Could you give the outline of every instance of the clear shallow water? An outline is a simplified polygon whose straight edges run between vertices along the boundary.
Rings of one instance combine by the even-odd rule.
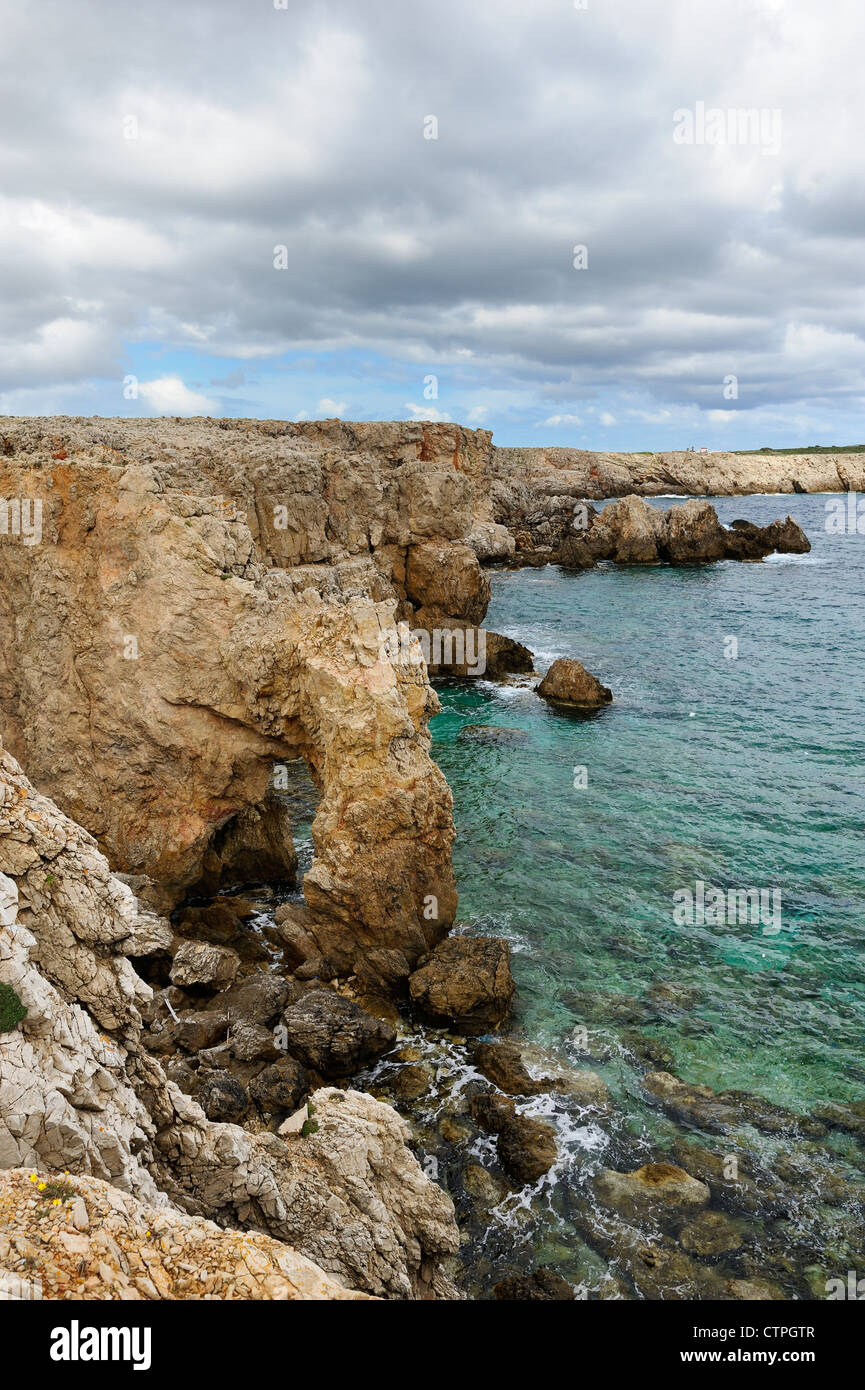
[[[553,1091],[516,1103],[519,1111],[551,1120],[557,1132],[559,1161],[533,1187],[514,1186],[502,1174],[494,1140],[467,1121],[467,1095],[483,1081],[464,1042],[405,1020],[400,1047],[356,1081],[395,1102],[411,1120],[418,1157],[454,1197],[463,1234],[459,1282],[470,1295],[484,1298],[502,1277],[547,1263],[592,1298],[635,1296],[628,1260],[604,1250],[609,1217],[598,1207],[591,1184],[601,1166],[626,1171],[659,1158],[690,1163],[677,1141],[744,1156],[762,1193],[791,1160],[817,1165],[787,1192],[787,1214],[738,1216],[745,1244],[740,1254],[709,1263],[726,1278],[766,1276],[789,1298],[826,1297],[826,1277],[843,1276],[861,1260],[864,1153],[852,1137],[834,1132],[817,1142],[762,1133],[744,1121],[722,1138],[673,1120],[647,1101],[630,1029],[667,1051],[665,1066],[687,1081],[751,1092],[804,1113],[827,1101],[865,1098],[865,873],[861,852],[865,804],[865,537],[826,535],[824,497],[749,498],[717,500],[719,516],[766,522],[791,511],[812,539],[811,555],[687,569],[606,567],[586,574],[534,569],[495,573],[488,625],[529,645],[541,671],[557,656],[575,656],[614,690],[613,706],[584,718],[549,706],[526,686],[473,682],[438,683],[443,712],[432,721],[433,752],[454,791],[460,931],[508,936],[519,993],[510,1031],[604,1077],[614,1102],[606,1114]],[[781,931],[766,935],[761,925],[677,926],[673,894],[700,879],[721,888],[762,887],[781,891]],[[304,869],[312,856],[307,832],[316,799],[302,770],[296,809]],[[636,1297],[707,1297],[690,1271]],[[429,1078],[422,1093],[407,1101],[398,1091],[401,1068],[419,1063]],[[490,745],[465,734],[472,723],[521,732],[515,741]],[[827,1172],[853,1183],[848,1197],[827,1199]],[[494,1181],[487,1198],[469,1188],[480,1168]],[[587,768],[588,787],[574,789],[574,766]],[[550,1057],[535,1054],[533,1074],[546,1074]],[[738,638],[738,658],[725,659],[725,640]],[[656,991],[676,985],[673,1006]]]
[[[791,512],[813,542],[811,555],[689,568],[602,568],[583,574],[548,567],[495,574],[487,625],[529,645],[541,671],[557,656],[575,656],[614,691],[614,705],[587,718],[559,711],[525,688],[463,683],[439,685],[443,711],[433,722],[433,752],[454,791],[460,916],[470,930],[511,936],[519,998],[516,1025],[527,1036],[570,1053],[574,1028],[587,1022],[585,996],[628,995],[642,1000],[656,983],[673,982],[695,992],[693,1007],[639,1027],[672,1050],[677,1075],[719,1089],[744,1088],[803,1112],[827,1100],[862,1099],[865,1085],[865,537],[826,535],[824,497],[721,498],[714,503],[723,522],[741,516],[762,523]],[[781,890],[782,930],[768,935],[761,925],[676,926],[673,894],[699,880],[723,888],[763,887]],[[525,739],[492,746],[460,735],[467,723],[523,730]],[[574,767],[586,767],[589,786],[575,790]],[[738,658],[725,659],[725,638],[738,638]]]

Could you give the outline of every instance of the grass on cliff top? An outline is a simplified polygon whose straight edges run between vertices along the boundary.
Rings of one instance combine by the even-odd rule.
[[[730,451],[738,455],[752,455],[756,454],[769,455],[799,455],[814,454],[857,453],[865,452],[865,443],[860,445],[830,446],[823,446],[817,445],[797,447],[777,448],[765,446],[758,449],[750,449]]]

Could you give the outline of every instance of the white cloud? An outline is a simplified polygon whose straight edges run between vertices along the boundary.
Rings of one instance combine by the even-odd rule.
[[[155,413],[173,416],[211,415],[218,414],[219,404],[215,399],[189,389],[178,375],[159,378],[149,382],[140,382],[138,388],[139,396],[143,398]]]
[[[488,417],[489,411],[488,407],[482,405],[478,405],[469,410],[467,418],[469,423],[473,423],[480,424]]]
[[[554,428],[574,426],[582,425],[583,421],[580,417],[574,414],[562,413],[564,414],[553,414],[546,419],[536,424],[535,428],[549,427]]]
[[[603,411],[599,417],[601,425],[606,427],[610,427],[616,425],[616,417],[609,412]]]
[[[337,402],[330,398],[325,397],[319,400],[316,409],[317,418],[341,418],[344,414],[347,408],[347,402]]]
[[[410,414],[410,418],[417,421],[440,422],[450,422],[450,417],[447,413],[441,412],[433,407],[425,405],[419,405],[408,402],[403,406]]]

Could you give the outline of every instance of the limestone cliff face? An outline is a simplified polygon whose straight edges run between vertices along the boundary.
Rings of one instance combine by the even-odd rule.
[[[669,491],[728,492],[865,486],[862,456],[776,458],[711,455],[625,456],[566,450],[496,450],[489,433],[449,424],[175,420],[5,419],[0,432],[0,734],[36,785],[95,836],[117,870],[158,880],[165,907],[194,886],[213,888],[248,876],[255,860],[269,878],[291,878],[295,860],[284,806],[266,791],[275,761],[306,758],[322,795],[313,833],[316,854],[303,886],[312,918],[324,928],[347,928],[359,943],[395,947],[412,959],[445,934],[457,907],[450,855],[453,832],[450,792],[429,755],[428,719],[438,708],[422,658],[396,661],[397,623],[459,637],[430,650],[464,652],[453,671],[475,671],[465,652],[486,612],[490,589],[480,563],[514,553],[543,564],[571,534],[577,498]],[[490,634],[490,674],[531,669],[531,654]],[[10,500],[40,512],[37,538],[7,506]]]
[[[157,1060],[143,1048],[140,1010],[152,993],[133,971],[123,951],[149,927],[130,890],[113,876],[92,838],[33,788],[11,756],[0,748],[0,982],[14,991],[27,1013],[0,1034],[0,1168],[26,1168],[43,1175],[63,1171],[101,1179],[151,1207],[174,1208],[230,1226],[255,1229],[291,1246],[347,1286],[380,1296],[410,1298],[428,1294],[439,1282],[441,1260],[457,1251],[458,1235],[450,1199],[428,1179],[406,1146],[407,1126],[390,1107],[360,1093],[323,1088],[313,1095],[318,1132],[289,1139],[208,1121],[198,1104],[168,1082]]]
[[[865,489],[865,453],[774,455],[679,451],[650,454],[607,453],[555,447],[530,449],[498,448],[491,449],[492,510],[498,519],[511,508],[532,503],[532,499],[561,495],[602,499],[634,494],[648,496],[672,493],[715,496],[760,493],[827,492]]]
[[[68,441],[75,460],[50,457],[56,440],[23,430],[14,459],[0,458],[0,496],[41,499],[42,539],[32,547],[11,535],[0,542],[0,717],[4,739],[37,784],[98,838],[116,868],[158,879],[175,901],[189,886],[221,876],[220,847],[232,818],[263,805],[274,761],[304,757],[322,793],[313,833],[317,855],[304,887],[313,911],[351,926],[359,937],[417,954],[446,930],[457,905],[449,854],[453,835],[450,792],[429,754],[428,717],[439,708],[422,663],[393,666],[381,649],[402,601],[390,546],[405,556],[424,497],[448,492],[410,468],[404,490],[391,478],[380,550],[370,550],[369,528],[359,531],[360,505],[345,499],[341,476],[323,482],[320,459],[306,460],[307,493],[300,493],[299,456],[255,469],[262,438],[254,438],[249,459],[223,458],[210,469],[194,432],[185,455],[172,460],[168,426],[161,422],[163,441],[142,434],[136,459],[94,443],[95,426],[78,426]],[[292,535],[298,552],[329,563],[290,565],[274,540]],[[265,532],[259,518],[282,525],[282,507],[296,529]],[[215,424],[207,427],[214,451],[227,435]],[[270,828],[269,844],[280,843],[280,827]]]

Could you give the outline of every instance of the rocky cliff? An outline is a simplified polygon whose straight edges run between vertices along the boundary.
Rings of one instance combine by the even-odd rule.
[[[453,832],[450,792],[429,754],[428,719],[439,706],[426,674],[531,671],[531,653],[481,628],[491,592],[481,562],[511,558],[544,564],[572,537],[576,499],[639,492],[845,487],[863,482],[860,456],[769,459],[713,455],[615,456],[568,450],[496,450],[489,432],[438,424],[58,419],[4,419],[0,433],[0,724],[5,743],[39,788],[96,837],[116,870],[135,876],[137,890],[164,907],[194,888],[208,891],[249,878],[254,863],[268,879],[292,879],[296,860],[285,806],[267,790],[275,762],[305,758],[322,795],[313,831],[316,858],[303,883],[311,929],[403,951],[410,964],[445,934],[457,908],[450,854]]]
[[[324,1087],[315,1093],[315,1132],[286,1138],[208,1120],[199,1104],[170,1083],[156,1058],[144,1049],[141,1013],[152,993],[133,971],[125,952],[148,926],[129,888],[112,875],[93,839],[32,787],[14,760],[0,749],[0,1050],[0,1169],[29,1168],[41,1175],[65,1171],[106,1181],[150,1207],[172,1208],[228,1226],[252,1229],[290,1246],[347,1287],[386,1297],[413,1298],[443,1287],[438,1268],[457,1249],[458,1239],[450,1198],[429,1181],[406,1146],[407,1126],[390,1107],[357,1092]]]

